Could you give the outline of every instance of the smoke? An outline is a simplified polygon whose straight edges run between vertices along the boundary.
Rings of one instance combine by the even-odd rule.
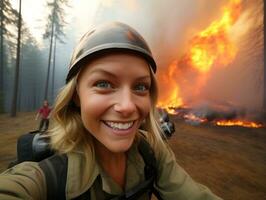
[[[231,39],[237,44],[238,52],[234,60],[225,68],[218,67],[213,70],[206,76],[199,77],[196,72],[188,68],[180,61],[187,49],[189,43],[195,35],[210,25],[212,21],[220,17],[222,7],[229,2],[225,0],[178,0],[148,0],[144,1],[138,0],[103,0],[100,4],[94,21],[94,25],[104,22],[113,21],[120,21],[129,24],[142,34],[149,44],[158,65],[158,74],[167,70],[171,63],[176,62],[177,63],[174,73],[175,80],[179,85],[179,92],[185,104],[198,105],[204,101],[204,105],[212,105],[218,102],[222,104],[246,110],[247,112],[262,111],[263,97],[263,63],[263,1],[242,1],[242,11],[240,17],[230,32]],[[159,83],[160,92],[162,97],[170,94],[170,81],[165,83]],[[195,92],[195,83],[200,85]]]
[[[189,39],[191,39],[193,35],[207,25],[217,16],[217,12],[226,1],[227,0],[201,0],[197,1],[193,0],[163,0],[165,1],[157,0],[148,0],[144,1],[138,0],[102,0],[95,16],[94,25],[96,25],[104,22],[117,21],[125,22],[133,27],[145,37],[155,57],[156,61],[160,68],[165,68],[176,58],[180,56]]]

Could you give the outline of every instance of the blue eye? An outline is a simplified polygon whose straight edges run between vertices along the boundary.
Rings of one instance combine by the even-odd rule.
[[[150,89],[149,88],[146,84],[139,84],[137,85],[136,85],[134,89],[138,92],[144,92]]]
[[[108,81],[98,81],[95,85],[96,87],[104,89],[111,88],[112,88],[111,82],[110,84]]]

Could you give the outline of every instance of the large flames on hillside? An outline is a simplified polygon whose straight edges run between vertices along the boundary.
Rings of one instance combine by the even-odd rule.
[[[160,97],[157,106],[164,109],[169,113],[182,115],[185,120],[189,120],[201,123],[207,121],[208,121],[206,115],[199,115],[194,112],[183,112],[191,109],[182,109],[191,106],[189,101],[192,99],[197,99],[210,75],[210,73],[213,69],[227,67],[235,58],[238,52],[237,46],[230,37],[230,31],[241,15],[241,0],[231,0],[223,9],[222,13],[220,18],[212,22],[208,27],[201,31],[192,38],[189,43],[186,51],[180,59],[174,61],[168,66],[167,70],[161,71],[158,75],[158,80],[160,84],[167,84],[167,91],[164,91],[164,96]],[[217,125],[226,126],[238,125],[248,127],[261,127],[261,124],[237,119],[237,120],[232,117],[223,117],[211,120]],[[184,93],[186,93],[186,97],[184,97]]]

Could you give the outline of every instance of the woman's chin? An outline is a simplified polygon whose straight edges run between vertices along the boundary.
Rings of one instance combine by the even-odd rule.
[[[109,149],[108,150],[114,153],[123,153],[128,151],[132,145],[132,144],[134,140],[129,140],[131,141],[118,141],[114,143],[107,146],[105,146]]]

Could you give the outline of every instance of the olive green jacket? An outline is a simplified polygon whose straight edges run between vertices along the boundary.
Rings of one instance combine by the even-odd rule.
[[[156,148],[155,154],[157,161],[157,170],[158,176],[154,187],[158,190],[163,200],[220,200],[220,198],[213,194],[209,189],[202,185],[197,183],[176,163],[175,156],[169,147]],[[96,158],[86,159],[82,153],[78,152],[67,153],[68,159],[68,171],[66,187],[66,196],[68,200],[76,197],[88,190],[90,187],[91,200],[99,200],[106,199],[110,195],[117,195],[122,193],[123,191],[120,186],[113,181],[102,169],[98,163]],[[46,200],[46,184],[44,175],[37,162],[24,162],[0,174],[0,200],[16,200],[20,199],[29,200]],[[125,191],[137,185],[144,180],[144,162],[137,149],[137,145],[134,143],[128,152]],[[147,193],[138,199],[145,200],[149,199]]]

